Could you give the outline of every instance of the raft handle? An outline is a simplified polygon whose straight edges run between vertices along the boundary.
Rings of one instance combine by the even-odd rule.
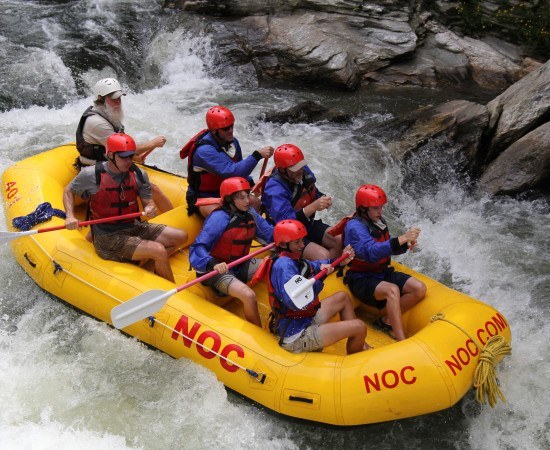
[[[31,261],[27,253],[24,253],[24,257],[30,265],[31,267],[36,268],[37,264]]]
[[[291,395],[289,397],[289,401],[295,401],[304,403],[313,404],[314,400],[311,398],[302,397]]]

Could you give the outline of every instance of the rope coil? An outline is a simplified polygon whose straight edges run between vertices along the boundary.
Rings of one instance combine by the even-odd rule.
[[[431,318],[432,323],[438,320],[444,321],[454,326],[463,332],[477,347],[480,351],[479,361],[474,373],[474,387],[476,390],[476,401],[480,404],[484,404],[487,400],[490,406],[495,407],[497,400],[497,396],[505,403],[506,399],[500,389],[495,368],[497,358],[511,354],[511,345],[505,341],[503,337],[499,335],[492,336],[485,344],[482,349],[477,343],[461,326],[445,318],[444,313],[438,313]]]

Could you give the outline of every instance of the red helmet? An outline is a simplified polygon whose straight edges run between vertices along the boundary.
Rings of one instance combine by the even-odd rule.
[[[223,106],[214,106],[209,109],[206,114],[206,125],[209,130],[213,131],[233,125],[235,121],[234,117],[231,111],[227,108]]]
[[[284,144],[277,147],[274,152],[274,161],[277,168],[284,169],[288,168],[293,171],[297,171],[306,165],[306,161],[302,152],[298,147],[292,144]]]
[[[227,195],[229,196],[237,192],[245,190],[250,191],[251,189],[249,182],[245,179],[241,177],[233,177],[225,179],[221,184],[220,187],[220,195],[223,201]]]
[[[106,144],[106,154],[115,153],[120,153],[120,156],[125,157],[130,156],[135,153],[136,149],[136,144],[133,138],[127,134],[121,133],[114,133],[108,137]]]
[[[304,237],[307,235],[307,231],[302,223],[296,220],[289,219],[285,219],[277,223],[274,228],[273,235],[275,244],[279,246],[284,243],[287,243]]]
[[[385,193],[382,188],[375,185],[366,184],[361,186],[358,190],[355,198],[356,204],[356,208],[359,208],[360,206],[365,207],[381,206],[387,203],[387,198]]]

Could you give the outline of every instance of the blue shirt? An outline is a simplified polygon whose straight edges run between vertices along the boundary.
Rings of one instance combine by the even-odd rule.
[[[300,221],[308,229],[310,229],[314,214],[308,219],[303,212],[303,209],[295,210],[292,203],[294,195],[293,188],[299,186],[301,191],[301,185],[292,184],[285,180],[277,173],[268,179],[264,187],[261,200],[272,221],[276,223],[284,219],[292,219]],[[315,176],[308,166],[304,166],[304,179],[308,179],[314,184],[316,180]],[[323,194],[317,191],[316,198],[320,198]]]
[[[201,145],[197,147],[193,155],[192,162],[193,167],[201,168],[210,173],[215,174],[225,179],[232,177],[242,177],[247,179],[251,185],[254,183],[250,175],[255,168],[259,160],[254,154],[249,155],[246,159],[243,159],[240,144],[235,137],[232,144],[235,148],[236,162],[231,158],[217,142],[212,134],[209,132],[200,140]],[[206,192],[200,191],[198,197],[219,197],[219,192]]]
[[[377,242],[370,233],[369,229],[362,219],[357,217],[354,217],[346,223],[344,234],[344,246],[351,245],[355,252],[356,257],[365,261],[374,263],[384,258],[406,252],[406,246],[399,246],[397,238],[391,238],[383,242]],[[383,279],[385,273],[358,272],[348,271],[346,276],[351,278],[370,277]]]
[[[225,231],[232,215],[221,209],[220,209],[211,213],[206,219],[202,229],[194,242],[190,247],[189,257],[191,266],[198,272],[204,273],[212,269],[214,265],[220,262],[211,256],[210,253]],[[256,224],[256,239],[263,243],[271,243],[273,240],[273,226],[270,224],[252,208],[248,209],[252,215]]]
[[[280,256],[274,262],[271,271],[270,280],[274,290],[275,297],[285,306],[291,310],[295,311],[299,309],[293,302],[284,287],[285,283],[291,279],[294,275],[302,275],[299,270],[303,267],[299,260],[293,259],[286,256]],[[283,338],[295,335],[311,325],[314,317],[296,318],[287,318],[281,317],[276,330],[278,335]],[[329,264],[331,260],[322,260],[312,261],[306,260],[312,271],[312,276],[320,270],[322,264]],[[316,299],[323,288],[324,284],[321,280],[316,280],[313,286]]]

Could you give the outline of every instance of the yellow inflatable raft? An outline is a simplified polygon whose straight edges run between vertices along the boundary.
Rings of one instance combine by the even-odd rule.
[[[124,332],[176,358],[189,358],[213,371],[226,386],[274,411],[295,417],[337,425],[358,425],[392,420],[424,414],[451,407],[471,389],[482,351],[495,363],[503,357],[483,348],[494,335],[507,344],[511,339],[510,327],[505,317],[493,308],[396,263],[398,270],[413,274],[427,284],[427,297],[403,317],[408,339],[397,343],[383,333],[369,328],[367,340],[375,349],[346,356],[344,343],[339,343],[320,352],[292,354],[280,348],[274,336],[244,320],[240,302],[230,298],[217,299],[207,287],[197,284],[170,297],[163,308],[154,314],[154,320],[143,319],[124,328]],[[77,231],[62,230],[21,236],[10,240],[16,260],[35,282],[46,291],[102,321],[110,322],[111,309],[152,289],[169,291],[196,278],[188,263],[188,248],[181,249],[170,260],[176,280],[175,285],[135,265],[101,260],[85,237],[88,229]],[[31,157],[9,167],[2,176],[5,214],[10,231],[13,218],[29,214],[41,203],[50,202],[54,208],[63,209],[62,194],[64,188],[76,174],[72,164],[77,154],[74,145],[70,144]],[[185,205],[186,179],[146,167],[151,181],[159,185],[177,207],[153,220],[188,230],[191,242],[200,230],[201,220],[187,216]],[[262,320],[266,324],[269,308],[265,286],[261,283],[254,287],[259,297]],[[346,288],[335,275],[326,279],[325,296]],[[373,320],[372,311],[358,307],[357,315],[369,323]],[[55,216],[49,223],[36,225],[35,229],[65,224]],[[80,219],[84,220],[85,206],[77,207]]]

